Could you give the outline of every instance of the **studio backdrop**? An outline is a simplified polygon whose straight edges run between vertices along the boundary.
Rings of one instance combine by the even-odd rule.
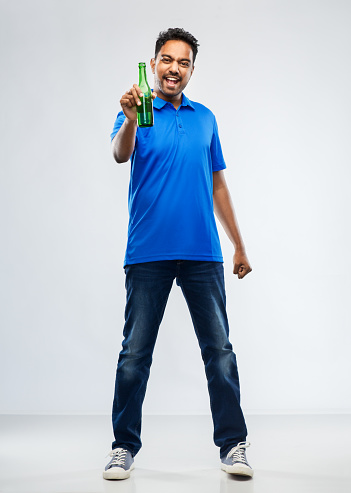
[[[110,136],[122,94],[138,81],[138,62],[147,62],[149,82],[153,81],[149,64],[158,32],[169,27],[184,27],[200,41],[194,74],[184,94],[210,108],[216,116],[226,165],[225,174],[253,272],[240,281],[232,272],[233,248],[219,223],[218,228],[223,249],[230,337],[238,362],[244,412],[251,413],[350,412],[351,400],[346,376],[350,375],[350,226],[350,67],[349,60],[351,4],[345,1],[287,0],[178,1],[174,6],[158,1],[148,5],[138,0],[131,5],[114,0],[18,0],[11,2],[2,0],[0,20],[1,44],[1,225],[0,260],[1,286],[0,413],[111,413],[117,357],[122,346],[125,298],[123,262],[127,237],[128,211],[127,204],[130,163],[115,164],[110,149]],[[174,283],[157,341],[143,410],[145,414],[210,414],[207,384],[201,355],[189,313],[179,287]]]

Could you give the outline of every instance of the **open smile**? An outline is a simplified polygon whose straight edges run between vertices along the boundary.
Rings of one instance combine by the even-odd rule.
[[[170,76],[168,77],[164,77],[164,78],[166,82],[167,86],[171,88],[176,86],[180,81],[180,79],[175,77]]]

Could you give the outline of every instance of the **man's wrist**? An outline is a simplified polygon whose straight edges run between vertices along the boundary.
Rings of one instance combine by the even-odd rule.
[[[134,120],[127,117],[125,119],[125,124],[129,126],[133,126],[137,124],[137,118],[135,119]]]
[[[235,253],[241,253],[245,254],[246,252],[244,244],[240,243],[241,244],[236,244],[234,245]]]

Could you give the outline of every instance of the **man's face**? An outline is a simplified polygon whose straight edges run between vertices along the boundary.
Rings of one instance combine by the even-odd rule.
[[[162,99],[169,100],[176,99],[178,95],[182,93],[189,81],[194,69],[193,60],[193,52],[191,47],[188,43],[178,40],[169,40],[161,48],[155,61],[154,57],[150,63],[152,71],[154,74],[155,90]]]

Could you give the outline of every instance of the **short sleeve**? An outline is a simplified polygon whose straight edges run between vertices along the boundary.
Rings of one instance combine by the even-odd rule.
[[[210,149],[212,162],[212,171],[217,171],[227,168],[224,160],[220,141],[219,136],[217,122],[214,116],[213,132]]]
[[[110,136],[111,138],[111,143],[113,139],[122,125],[125,119],[125,116],[122,110],[117,115],[114,125],[113,130]]]

